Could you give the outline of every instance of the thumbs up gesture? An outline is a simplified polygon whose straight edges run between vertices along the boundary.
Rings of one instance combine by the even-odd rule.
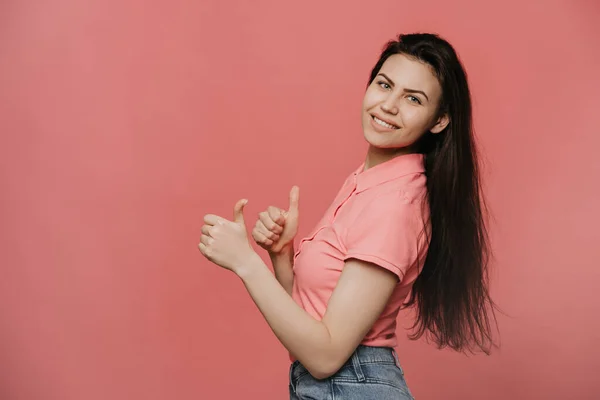
[[[287,211],[273,206],[268,207],[266,211],[259,213],[259,217],[252,232],[252,236],[256,243],[271,254],[276,254],[280,252],[287,246],[291,244],[298,231],[299,207],[299,188],[295,186],[290,190],[289,201],[289,207]]]
[[[233,221],[211,214],[205,215],[204,220],[204,224],[201,229],[202,235],[198,246],[202,254],[210,261],[222,267],[237,273],[238,269],[250,263],[255,257],[259,257],[252,248],[248,240],[247,231],[243,214],[243,209],[247,202],[245,198],[236,203],[234,207],[234,217]]]

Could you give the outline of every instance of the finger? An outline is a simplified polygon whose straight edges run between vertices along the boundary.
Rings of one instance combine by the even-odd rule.
[[[271,206],[270,206],[267,211],[272,220],[280,226],[283,227],[283,226],[285,222],[285,218],[284,211],[279,208]]]
[[[254,239],[257,243],[262,244],[269,246],[273,244],[273,241],[260,232],[256,231],[253,231],[252,234]]]
[[[234,209],[234,222],[235,222],[245,227],[245,223],[243,213],[244,206],[248,203],[248,199],[241,199],[235,204]]]
[[[293,186],[290,192],[289,201],[289,211],[293,210],[297,211],[299,206],[299,187],[297,186]]]
[[[208,214],[204,216],[204,222],[209,225],[212,226],[217,225],[226,224],[231,221],[229,221],[226,219],[216,215],[212,214]]]
[[[259,218],[260,222],[262,222],[266,229],[275,233],[280,233],[283,231],[283,227],[275,223],[268,213],[267,212],[263,212],[259,214]]]
[[[211,233],[211,227],[207,225],[203,225],[201,231],[201,233],[208,236],[212,236]]]
[[[201,237],[200,242],[206,246],[209,246],[214,240],[213,238],[203,234]]]
[[[267,238],[272,240],[275,241],[279,240],[279,234],[275,233],[274,232],[267,229],[262,222],[262,221],[258,220],[256,224],[255,229]]]

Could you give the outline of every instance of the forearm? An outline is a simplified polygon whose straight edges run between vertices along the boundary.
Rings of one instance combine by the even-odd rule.
[[[325,324],[313,318],[296,303],[271,273],[259,257],[257,257],[237,272],[252,298],[276,336],[291,354],[303,364],[312,375],[318,378],[330,374],[337,364],[332,352],[334,351],[330,334]]]
[[[294,254],[293,241],[292,244],[287,248],[276,254],[269,254],[273,267],[276,279],[291,297],[294,277],[293,266],[293,260]]]

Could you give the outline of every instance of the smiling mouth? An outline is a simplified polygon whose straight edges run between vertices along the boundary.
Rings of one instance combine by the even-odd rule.
[[[395,125],[393,125],[381,120],[378,118],[374,116],[372,116],[373,120],[379,125],[386,128],[391,129],[399,129],[399,127]]]

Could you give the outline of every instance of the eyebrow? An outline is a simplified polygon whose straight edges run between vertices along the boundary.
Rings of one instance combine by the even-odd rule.
[[[404,91],[410,93],[415,93],[422,94],[429,102],[429,98],[426,93],[420,90],[412,89],[405,88]],[[389,81],[392,87],[395,86],[394,82],[386,75],[383,73],[381,73],[377,74],[382,76]]]

